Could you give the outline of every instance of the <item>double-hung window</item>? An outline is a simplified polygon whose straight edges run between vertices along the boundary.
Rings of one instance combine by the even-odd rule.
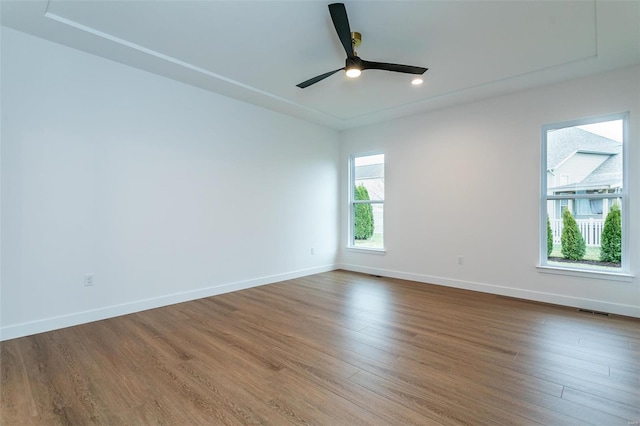
[[[353,155],[350,159],[350,184],[349,247],[354,248],[380,251],[384,251],[384,230],[383,226],[384,200],[384,154],[377,153],[362,155]]]
[[[627,246],[627,156],[627,141],[628,113],[590,119],[544,126],[542,134],[541,207],[540,265],[554,268],[616,273],[629,273]]]

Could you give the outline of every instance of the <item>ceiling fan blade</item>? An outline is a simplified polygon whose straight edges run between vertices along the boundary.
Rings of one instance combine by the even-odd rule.
[[[362,60],[362,70],[371,69],[399,72],[401,73],[414,74],[418,75],[422,74],[428,70],[428,68],[406,65],[377,62],[374,62]]]
[[[324,79],[334,74],[339,71],[344,70],[344,67],[339,69],[325,73],[305,81],[299,84],[296,86],[302,89],[303,89]]]
[[[332,20],[338,36],[344,48],[348,58],[355,56],[354,53],[350,28],[348,19],[346,9],[343,3],[333,3],[328,6]]]

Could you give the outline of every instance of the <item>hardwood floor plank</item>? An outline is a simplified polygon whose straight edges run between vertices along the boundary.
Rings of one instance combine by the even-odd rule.
[[[0,425],[100,424],[233,425],[259,424],[378,425],[628,425],[640,420],[640,319],[588,315],[567,308],[444,287],[341,271],[334,271],[40,334],[0,343]]]
[[[516,413],[508,414],[484,405],[474,406],[467,403],[449,392],[443,392],[441,387],[433,387],[428,384],[422,385],[413,381],[403,381],[380,376],[363,370],[352,377],[352,381],[397,403],[422,414],[428,419],[444,424],[461,424],[466,425],[499,424],[505,425],[526,424],[525,420]]]
[[[506,379],[501,375],[493,375],[479,368],[471,369],[461,369],[453,368],[446,370],[435,367],[430,363],[418,362],[408,359],[400,359],[395,370],[379,371],[375,373],[385,378],[422,387],[426,385],[421,383],[419,377],[430,377],[428,385],[431,389],[446,391],[449,387],[456,390],[449,394],[450,398],[458,398],[467,407],[475,411],[483,409],[493,413],[490,423],[501,422],[516,424],[530,422],[544,424],[552,424],[556,422],[564,424],[570,424],[578,422],[589,423],[583,419],[576,418],[574,411],[561,406],[563,402],[558,395],[553,395],[548,392],[541,392],[532,385],[524,385],[530,381],[525,376],[518,381]],[[607,421],[618,420],[612,416],[604,416]],[[510,418],[510,414],[517,414],[520,419],[516,417]]]
[[[629,423],[636,419],[640,419],[640,401],[636,401],[636,404],[632,405],[622,403],[603,398],[567,387],[566,386],[562,398],[565,400],[576,402],[589,408],[622,417]]]
[[[610,376],[590,372],[590,371],[575,368],[568,365],[564,368],[559,364],[552,364],[524,357],[517,357],[515,367],[513,368],[526,374],[534,375],[541,378],[574,387],[579,386],[591,387],[596,388],[600,387],[606,392],[614,392],[627,393],[631,394],[638,391],[638,387],[632,383]]]
[[[0,400],[2,400],[2,407],[4,416],[8,423],[17,423],[31,424],[31,421],[38,416],[38,412],[34,397],[36,396],[29,381],[27,369],[25,363],[25,358],[20,350],[20,342],[16,340],[7,342],[0,347],[0,382],[2,385],[0,388]],[[11,390],[17,387],[21,387],[24,383],[24,392],[12,392]]]
[[[395,403],[379,395],[353,383],[349,378],[338,377],[331,374],[313,369],[307,370],[288,370],[289,373],[302,375],[304,379],[318,387],[322,387],[365,410],[371,410],[372,407],[376,407],[374,414],[379,418],[372,424],[388,424],[421,425],[425,424],[425,417],[418,413],[401,405]]]
[[[539,364],[543,365],[550,370],[560,371],[566,374],[572,373],[581,376],[583,371],[589,372],[595,374],[605,377],[609,377],[610,369],[608,365],[584,361],[571,357],[548,352],[538,351],[532,351],[520,352],[516,359],[521,362],[532,364]]]
[[[634,368],[625,367],[621,368],[615,367],[611,367],[610,374],[611,377],[619,381],[623,381],[628,383],[634,386],[640,386],[640,369]]]

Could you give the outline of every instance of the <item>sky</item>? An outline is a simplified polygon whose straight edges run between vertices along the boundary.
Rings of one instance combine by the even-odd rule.
[[[623,120],[613,120],[615,121],[602,122],[588,125],[578,126],[577,127],[583,130],[589,131],[589,132],[600,135],[619,142],[623,141]]]
[[[378,155],[373,155],[360,157],[356,157],[355,160],[355,166],[361,166],[375,164],[380,164],[384,163],[384,154],[376,154]]]

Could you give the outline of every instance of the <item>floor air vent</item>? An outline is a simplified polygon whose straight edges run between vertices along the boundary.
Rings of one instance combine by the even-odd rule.
[[[586,313],[594,315],[609,317],[610,315],[609,313],[591,310],[585,309],[578,309],[577,311],[581,313]]]

